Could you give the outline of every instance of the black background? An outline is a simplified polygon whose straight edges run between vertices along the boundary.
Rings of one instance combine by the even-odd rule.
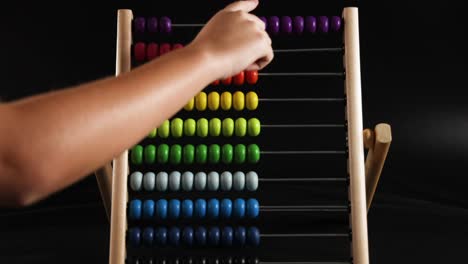
[[[465,4],[461,1],[439,1],[435,4],[424,1],[361,1],[360,6],[361,45],[365,126],[387,121],[392,125],[394,139],[373,207],[369,214],[369,243],[372,263],[445,263],[466,261],[464,250],[468,241],[467,219],[466,170],[468,145],[465,135],[468,128],[464,75],[466,68],[466,41],[467,31],[464,15]],[[95,79],[113,74],[115,57],[115,9],[128,6],[122,2],[107,4],[74,1],[51,3],[8,3],[3,8],[0,22],[1,32],[1,95],[4,100],[10,100]],[[3,210],[0,219],[0,263],[39,263],[78,260],[96,263],[106,262],[108,254],[108,227],[94,177],[88,178],[39,204],[23,210]],[[204,7],[196,3],[186,3],[191,16]]]

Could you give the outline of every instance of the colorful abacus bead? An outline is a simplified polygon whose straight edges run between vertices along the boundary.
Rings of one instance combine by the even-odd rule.
[[[146,60],[146,55],[147,51],[146,48],[146,44],[142,42],[139,42],[134,45],[134,56],[136,61],[138,62],[142,62]]]
[[[170,44],[168,43],[161,43],[160,46],[159,55],[162,56],[167,53],[169,53],[172,49]]]
[[[304,32],[304,28],[305,22],[303,17],[301,16],[296,16],[294,17],[293,26],[293,30],[295,34],[300,35]]]
[[[337,16],[333,16],[331,19],[331,27],[332,31],[337,32],[339,32],[341,29],[342,25],[342,21],[341,17]]]
[[[158,19],[155,17],[151,17],[147,19],[147,28],[148,32],[153,33],[159,32],[158,31]]]
[[[147,45],[147,52],[146,56],[147,60],[152,60],[159,56],[160,52],[159,51],[159,45],[155,43],[151,43]]]
[[[159,26],[160,28],[160,32],[165,33],[171,33],[172,31],[172,22],[170,18],[165,16],[164,16],[160,18]]]
[[[305,30],[310,33],[315,33],[317,30],[317,19],[313,16],[307,16],[305,19]]]
[[[280,21],[279,17],[275,16],[271,16],[273,17],[269,17],[268,24],[268,32],[272,34],[273,35],[277,35],[280,31]]]
[[[291,17],[287,16],[283,16],[281,19],[281,32],[287,34],[291,34],[293,31],[293,22]]]
[[[252,85],[257,83],[258,81],[258,71],[246,71],[246,81],[247,83]]]
[[[326,16],[320,16],[319,19],[319,24],[318,22],[319,28],[321,33],[328,33],[329,31],[329,18]]]
[[[133,23],[134,27],[133,27],[135,32],[140,34],[145,32],[146,28],[146,19],[143,17],[136,17],[133,21]]]

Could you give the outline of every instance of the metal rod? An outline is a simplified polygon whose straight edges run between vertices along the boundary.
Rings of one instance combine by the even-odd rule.
[[[259,76],[315,76],[334,77],[343,77],[345,76],[344,72],[320,72],[322,73],[316,72],[292,72],[290,73],[258,73]]]
[[[290,155],[302,155],[321,154],[346,154],[346,151],[262,151],[259,153],[267,155],[273,154]]]
[[[259,181],[264,182],[324,182],[328,181],[332,182],[333,181],[347,181],[347,178],[259,178]]]
[[[284,234],[260,234],[261,237],[266,238],[283,238],[287,237],[296,238],[302,238],[321,237],[349,237],[349,234],[345,233],[311,233],[297,234],[289,233],[291,234],[286,233]]]
[[[343,98],[260,98],[259,101],[262,102],[280,102],[284,101],[297,102],[343,102],[347,99]]]

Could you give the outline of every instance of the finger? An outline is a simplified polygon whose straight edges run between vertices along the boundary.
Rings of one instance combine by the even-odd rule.
[[[225,10],[230,11],[239,11],[250,12],[252,11],[258,6],[259,2],[258,0],[245,0],[241,1],[237,1],[229,5],[225,8]]]
[[[247,18],[249,21],[253,21],[257,25],[259,29],[263,31],[264,29],[265,31],[266,26],[264,22],[259,18],[256,16],[252,14],[247,14]]]

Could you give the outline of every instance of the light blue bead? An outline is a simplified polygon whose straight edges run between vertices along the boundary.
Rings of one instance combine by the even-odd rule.
[[[182,218],[184,218],[188,219],[193,217],[193,208],[194,206],[192,200],[187,199],[182,202]]]
[[[142,186],[143,176],[144,175],[140,172],[138,171],[134,172],[130,175],[130,188],[134,191],[140,191]]]
[[[129,213],[129,219],[134,220],[138,220],[141,218],[142,212],[142,201],[137,199],[131,201],[129,206],[129,210],[128,215]]]
[[[246,205],[245,200],[240,198],[239,198],[234,201],[233,206],[232,217],[235,218],[240,219],[245,217]]]
[[[156,187],[157,191],[163,192],[167,191],[168,187],[168,177],[169,177],[167,172],[159,172],[156,177]]]
[[[252,198],[247,200],[246,210],[246,214],[248,218],[257,218],[259,214],[260,210],[260,208],[258,200]]]
[[[159,219],[166,219],[168,214],[168,201],[165,199],[161,199],[157,201],[156,206],[156,217]]]
[[[220,216],[219,215],[220,204],[218,199],[210,199],[208,202],[207,208],[207,212],[208,218],[212,219],[216,219]]]
[[[145,200],[143,203],[143,218],[146,219],[152,219],[154,216],[155,204],[153,200]]]
[[[143,177],[143,186],[146,191],[153,191],[155,187],[156,177],[156,175],[152,172],[147,172],[149,173],[145,173]]]
[[[227,219],[228,219],[231,217],[232,213],[232,201],[229,199],[224,199],[221,201],[220,208],[220,218]]]
[[[175,199],[171,199],[169,202],[168,209],[168,215],[169,219],[178,219],[180,216],[180,210],[181,204],[179,200]]]
[[[203,199],[198,199],[195,201],[194,208],[194,216],[195,218],[202,219],[206,217],[206,213],[207,205],[205,200]]]

